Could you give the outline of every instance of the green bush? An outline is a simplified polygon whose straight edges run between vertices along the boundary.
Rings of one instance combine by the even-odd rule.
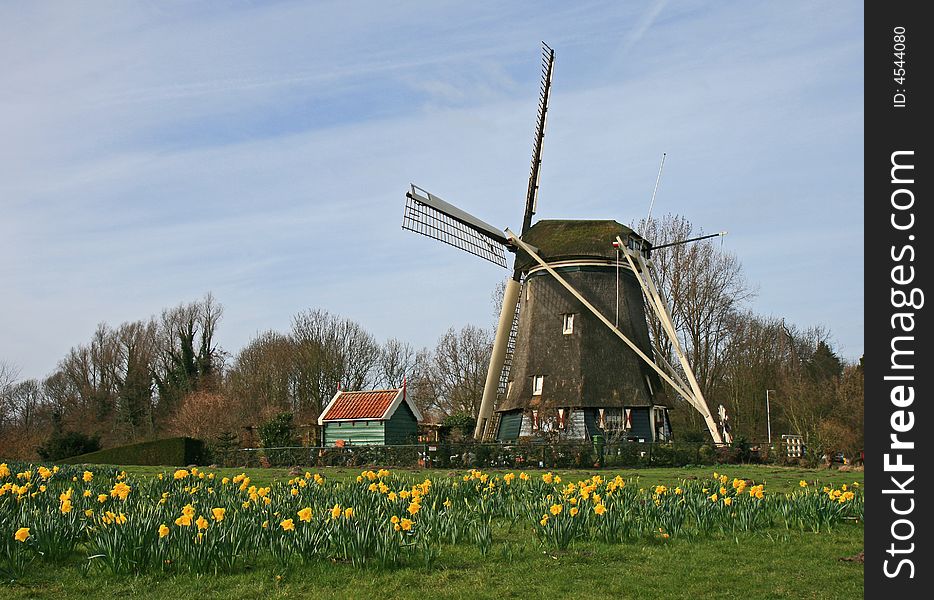
[[[476,420],[472,415],[465,413],[457,413],[446,416],[441,422],[440,434],[442,439],[456,441],[468,440],[472,437],[476,424]]]
[[[264,455],[268,460],[270,465],[279,466],[285,466],[290,464],[290,453],[286,450],[267,450],[271,448],[291,448],[299,445],[296,440],[295,430],[292,413],[284,412],[279,414],[271,420],[260,426],[259,434],[264,451]]]
[[[126,465],[164,466],[184,466],[192,464],[204,464],[207,459],[207,455],[203,441],[185,437],[178,437],[151,441],[106,449],[65,459],[59,462],[67,464],[103,464]]]
[[[79,432],[67,432],[59,434],[55,434],[43,445],[36,449],[39,455],[44,461],[58,461],[62,459],[98,451],[101,447],[99,438],[95,436],[89,436]]]

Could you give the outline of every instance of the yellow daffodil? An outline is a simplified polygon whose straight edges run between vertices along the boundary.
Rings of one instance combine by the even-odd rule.
[[[126,499],[131,491],[131,487],[124,482],[120,481],[121,482],[116,483],[111,491],[111,496],[119,498],[121,500],[126,500]]]
[[[189,527],[192,523],[192,517],[188,515],[183,515],[177,518],[174,522],[176,526],[185,527]]]

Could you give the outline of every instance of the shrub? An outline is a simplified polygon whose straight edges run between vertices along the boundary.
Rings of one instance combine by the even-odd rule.
[[[78,432],[67,432],[60,434],[55,434],[43,445],[36,449],[42,459],[48,461],[55,461],[100,450],[101,446],[99,438],[95,436],[91,436]]]
[[[261,426],[259,433],[263,448],[286,448],[298,445],[295,436],[293,413],[283,412]],[[278,466],[289,463],[289,452],[281,450],[266,450],[264,453],[270,464]]]
[[[176,437],[116,447],[72,457],[61,461],[67,464],[106,464],[160,466],[183,466],[193,464],[205,464],[207,458],[204,441],[183,437]]]
[[[458,441],[466,440],[472,437],[476,424],[476,420],[472,415],[465,413],[456,413],[446,416],[441,422],[441,435],[445,440]]]

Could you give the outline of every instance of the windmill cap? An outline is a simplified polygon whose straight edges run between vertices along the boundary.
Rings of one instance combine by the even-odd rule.
[[[618,236],[625,241],[631,236],[642,242],[643,238],[630,228],[614,220],[541,220],[534,224],[522,237],[523,241],[539,249],[539,255],[547,262],[575,259],[591,259],[616,261],[616,252],[612,244]],[[519,252],[516,259],[516,267],[525,271],[538,264],[530,257]]]

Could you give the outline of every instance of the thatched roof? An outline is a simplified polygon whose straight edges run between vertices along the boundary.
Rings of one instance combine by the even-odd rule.
[[[571,259],[600,259],[613,260],[616,256],[612,243],[618,235],[625,242],[630,235],[642,239],[628,227],[613,220],[541,220],[534,224],[521,239],[539,249],[539,255],[548,262]],[[526,270],[536,264],[530,257],[519,252],[516,259],[516,266],[522,270]]]

